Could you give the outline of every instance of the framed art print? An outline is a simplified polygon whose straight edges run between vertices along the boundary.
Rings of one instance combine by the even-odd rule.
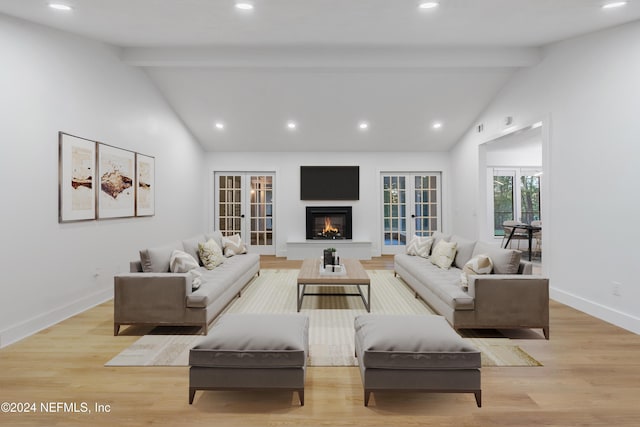
[[[88,220],[94,220],[96,216],[96,142],[61,132],[59,132],[59,222],[64,222]]]
[[[137,153],[136,154],[136,216],[152,216],[155,212],[155,202],[154,198],[155,188],[155,158]]]
[[[135,153],[131,151],[125,150],[100,143],[98,143],[97,170],[97,175],[99,180],[98,203],[98,219],[110,218],[131,217],[135,215],[135,190],[134,186],[135,168]]]

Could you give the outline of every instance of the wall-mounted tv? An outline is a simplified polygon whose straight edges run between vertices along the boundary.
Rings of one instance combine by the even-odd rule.
[[[359,200],[359,166],[300,166],[300,196],[301,200]]]

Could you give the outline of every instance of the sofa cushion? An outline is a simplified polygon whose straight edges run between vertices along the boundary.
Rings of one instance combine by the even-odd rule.
[[[362,363],[368,368],[393,369],[472,369],[479,368],[481,364],[479,351],[472,345],[463,339],[456,333],[442,316],[432,315],[385,315],[367,314],[355,317],[355,329],[356,339],[363,354]]]
[[[430,253],[433,242],[433,238],[424,236],[414,236],[410,241],[407,247],[406,251],[408,255],[419,256],[424,258],[428,258]]]
[[[456,254],[454,262],[454,266],[458,268],[462,269],[467,262],[472,258],[473,251],[475,247],[476,241],[471,240],[463,238],[459,236],[453,235],[449,241],[457,243],[456,250]]]
[[[473,310],[475,305],[474,298],[464,291],[460,285],[460,278],[461,270],[456,268],[444,269],[440,268],[433,264],[428,260],[418,257],[409,256],[405,254],[397,254],[394,258],[394,262],[398,267],[402,267],[405,271],[419,282],[419,286],[427,288],[430,292],[434,294],[443,302],[455,310]]]
[[[238,368],[301,367],[305,366],[308,354],[308,334],[309,320],[307,316],[302,314],[224,314],[202,341],[190,350],[189,361],[191,366],[230,368]]]
[[[224,257],[221,249],[214,239],[211,239],[206,242],[198,244],[199,251],[199,255],[204,267],[208,270],[211,270],[218,266],[224,262]]]
[[[242,241],[240,234],[234,234],[234,235],[222,238],[224,257],[231,257],[235,255],[243,254],[247,252],[247,248]]]
[[[191,270],[201,272],[200,285],[198,289],[192,289],[192,293],[186,296],[186,306],[190,308],[206,308],[222,295],[225,290],[230,286],[233,281],[229,274],[225,274],[211,275],[210,272],[203,267],[201,267],[197,270]],[[217,269],[211,271],[217,272]]]
[[[446,269],[450,268],[455,258],[456,250],[456,246],[457,246],[455,242],[449,242],[441,240],[436,246],[433,250],[430,259],[433,264],[441,268]]]
[[[520,251],[509,249],[505,249],[491,245],[481,241],[477,242],[473,252],[473,256],[484,254],[491,258],[493,265],[493,274],[518,274],[521,255]]]
[[[259,263],[260,258],[258,254],[245,254],[245,255],[229,258],[212,270],[208,270],[203,267],[199,267],[198,271],[202,272],[202,286],[196,291],[187,296],[187,307],[196,308],[205,308],[214,302],[222,293],[226,291],[236,282],[249,270]]]
[[[170,260],[170,272],[177,273],[186,273],[190,271],[199,267],[198,261],[191,255],[183,251],[179,250],[173,250]]]
[[[182,251],[184,248],[181,242],[176,242],[165,246],[144,249],[139,251],[143,272],[170,272],[170,261],[173,251],[177,249]]]
[[[198,244],[206,242],[206,239],[203,233],[202,235],[198,235],[188,239],[183,240],[182,243],[185,252],[186,252],[192,256],[202,265],[201,261],[199,257],[199,251]]]

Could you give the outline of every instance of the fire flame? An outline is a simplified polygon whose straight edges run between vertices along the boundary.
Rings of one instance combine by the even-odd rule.
[[[337,233],[339,230],[332,225],[330,217],[325,217],[325,225],[322,231],[323,235],[325,233]]]

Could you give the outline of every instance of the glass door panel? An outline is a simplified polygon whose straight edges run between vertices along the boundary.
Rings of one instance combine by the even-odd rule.
[[[238,175],[220,175],[218,178],[218,192],[219,200],[218,207],[219,211],[218,220],[218,229],[226,236],[237,234],[242,234],[242,200],[241,193],[242,177]]]
[[[439,209],[438,192],[438,181],[437,176],[414,176],[414,199],[413,230],[413,234],[420,236],[429,236],[439,229],[438,226],[439,217],[438,213]]]
[[[406,178],[403,176],[383,176],[383,213],[384,211],[383,230],[384,246],[393,246],[406,245]]]
[[[251,216],[250,243],[253,246],[273,246],[273,176],[267,175],[252,175],[250,178],[250,200],[249,200]]]

